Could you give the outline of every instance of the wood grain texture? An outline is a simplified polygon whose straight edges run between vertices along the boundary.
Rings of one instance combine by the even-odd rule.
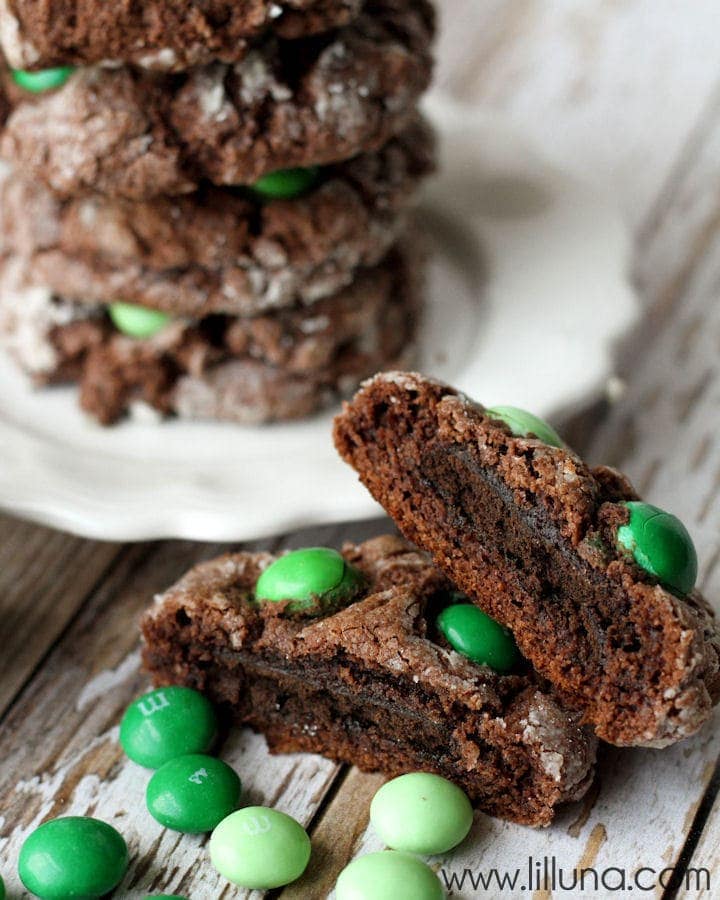
[[[0,682],[0,716],[80,608],[90,591],[120,553],[118,545],[87,541],[1,516],[0,521]]]
[[[460,98],[501,111],[516,119],[549,155],[571,165],[617,197],[638,237],[632,272],[649,311],[641,327],[625,341],[621,359],[624,394],[602,422],[584,419],[582,441],[593,460],[621,464],[651,501],[672,509],[686,521],[699,545],[702,584],[709,597],[720,597],[720,60],[716,49],[720,13],[715,0],[698,0],[682,8],[671,0],[483,0],[444,0],[439,85]],[[149,892],[178,892],[197,900],[247,896],[221,882],[207,862],[206,839],[177,836],[158,827],[144,810],[143,796],[148,774],[124,759],[117,745],[117,726],[124,707],[146,684],[139,672],[136,619],[155,591],[165,587],[193,563],[220,551],[221,547],[176,542],[123,548],[88,542],[0,518],[0,716],[0,866],[13,898],[26,897],[13,874],[19,845],[29,829],[48,817],[73,812],[97,815],[117,824],[130,843],[133,862],[117,897],[138,898]],[[711,726],[695,739],[666,751],[605,751],[597,788],[584,802],[565,810],[553,828],[535,832],[477,815],[471,836],[456,853],[432,863],[446,874],[526,867],[528,857],[554,856],[568,874],[574,867],[679,868],[669,891],[659,886],[643,896],[714,897],[720,890],[720,735]],[[280,894],[283,900],[320,900],[330,894],[337,874],[352,856],[380,847],[367,821],[370,798],[382,780],[311,756],[269,757],[261,738],[236,729],[219,750],[242,774],[248,801],[272,803],[295,815],[311,828],[315,851],[306,877]],[[388,530],[386,522],[305,531],[261,546],[337,545]],[[550,898],[546,886],[517,887],[489,896]],[[697,892],[683,873],[705,867],[711,872],[711,889]],[[452,891],[455,899],[485,895],[468,884]],[[608,897],[590,885],[582,897]],[[576,890],[552,896],[580,896]]]

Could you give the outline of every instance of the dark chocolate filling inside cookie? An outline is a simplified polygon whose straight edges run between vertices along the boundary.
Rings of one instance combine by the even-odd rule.
[[[340,651],[329,663],[291,661],[271,652],[262,654],[209,647],[194,640],[188,617],[172,636],[173,662],[153,649],[146,651],[145,662],[155,676],[174,681],[179,664],[184,669],[184,684],[203,691],[236,722],[248,724],[264,734],[273,752],[316,752],[367,770],[381,769],[391,775],[414,770],[427,770],[443,774],[462,785],[480,809],[523,823],[536,824],[549,821],[548,792],[553,779],[532,763],[513,728],[497,724],[509,706],[530,703],[535,690],[523,676],[488,676],[502,702],[481,710],[469,709],[458,699],[449,715],[441,708],[436,697],[405,677],[390,677],[387,672],[359,664]],[[471,765],[462,767],[464,739],[470,739],[478,750]],[[153,648],[167,637],[150,633]],[[343,670],[352,684],[336,675]]]
[[[613,546],[623,499],[635,496],[626,480],[608,470],[591,470],[574,455],[531,440],[525,444],[486,418],[483,410],[443,386],[418,376],[395,373],[372,380],[336,420],[335,440],[341,455],[356,468],[367,487],[395,520],[406,537],[433,554],[436,563],[482,609],[511,630],[523,655],[553,684],[568,704],[582,710],[599,735],[613,743],[661,745],[698,728],[717,694],[715,648],[704,642],[714,629],[697,596],[675,600]]]
[[[482,555],[488,566],[500,567],[509,580],[511,601],[517,608],[517,629],[521,630],[523,618],[531,616],[548,647],[558,644],[564,648],[564,655],[584,674],[585,690],[591,698],[608,664],[608,649],[631,654],[639,649],[640,642],[631,622],[620,634],[612,623],[620,618],[627,620],[629,603],[619,584],[611,584],[574,553],[569,552],[556,526],[541,507],[520,508],[515,504],[511,492],[493,472],[478,465],[470,450],[438,445],[432,447],[424,454],[421,465],[424,481],[446,504],[453,539],[468,552]],[[616,675],[624,681],[630,669],[623,667]]]

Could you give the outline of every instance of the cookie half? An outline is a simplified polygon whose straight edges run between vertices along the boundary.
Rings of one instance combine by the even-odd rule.
[[[270,30],[283,38],[294,38],[317,33],[346,24],[359,13],[363,0],[247,0],[241,3],[224,0],[153,0],[141,3],[110,3],[99,0],[51,0],[39,4],[36,0],[0,0],[0,44],[9,64],[15,68],[36,70],[55,66],[130,63],[141,66],[166,70],[179,70],[215,61],[236,62],[243,58],[251,45]]]
[[[105,306],[74,303],[43,287],[32,287],[32,272],[18,256],[5,259],[0,280],[0,343],[39,384],[78,382],[81,406],[103,424],[110,424],[141,404],[162,415],[229,420],[247,424],[303,417],[349,393],[369,374],[410,358],[419,315],[420,289],[417,261],[411,263],[400,250],[394,250],[378,267],[359,271],[354,282],[337,295],[319,302],[309,310],[301,306],[253,319],[214,314],[200,319],[175,318],[154,336],[140,341],[117,332]]]
[[[285,602],[258,602],[253,595],[257,579],[276,558],[267,553],[234,553],[197,566],[157,599],[143,619],[144,662],[156,685],[183,684],[204,692],[238,722],[248,724],[265,735],[272,752],[312,752],[391,775],[417,770],[435,772],[459,784],[481,810],[522,824],[547,825],[559,804],[581,797],[592,782],[596,740],[577,715],[567,712],[527,665],[503,675],[458,654],[437,639],[433,621],[454,588],[431,563],[430,558],[395,536],[384,536],[342,549],[346,564],[361,573],[366,583],[352,600],[311,615],[289,612]]]
[[[376,266],[404,231],[417,188],[434,166],[433,136],[427,125],[418,120],[380,150],[322,170],[314,187],[305,195],[294,199],[265,201],[248,191],[208,187],[188,196],[137,203],[95,195],[61,201],[39,182],[21,178],[13,170],[0,175],[0,249],[4,252],[30,259],[34,280],[71,300],[110,303],[117,299],[196,318],[216,312],[250,316],[298,302],[309,305],[334,294],[350,283],[357,269]]]
[[[720,629],[711,609],[696,590],[671,588],[638,564],[619,543],[618,532],[638,497],[624,477],[607,467],[590,468],[537,419],[533,422],[547,437],[519,436],[495,414],[444,384],[413,373],[388,373],[370,380],[336,419],[335,440],[340,455],[353,466],[372,495],[385,507],[407,538],[427,550],[453,581],[491,616],[511,629],[523,654],[594,727],[600,738],[618,745],[665,746],[694,733],[707,720],[720,695]],[[677,542],[668,546],[675,559],[681,556]]]
[[[414,119],[417,100],[428,85],[432,69],[430,46],[434,28],[432,9],[426,0],[370,0],[360,17],[345,28],[314,38],[289,41],[270,39],[235,66],[215,64],[173,76],[126,68],[79,68],[61,88],[49,93],[22,97],[7,119],[0,153],[20,170],[48,184],[61,197],[91,191],[143,201],[156,196],[189,193],[205,180],[222,185],[252,184],[268,173],[289,168],[325,165],[378,149]],[[17,99],[17,89],[7,89],[11,103]]]

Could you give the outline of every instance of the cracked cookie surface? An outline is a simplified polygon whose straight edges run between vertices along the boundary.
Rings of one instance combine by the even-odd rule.
[[[82,408],[105,425],[140,407],[149,407],[159,415],[228,420],[246,424],[301,418],[351,392],[360,380],[375,371],[411,359],[422,293],[417,260],[397,249],[375,268],[358,271],[355,281],[338,294],[320,301],[309,309],[301,305],[266,316],[243,318],[215,314],[199,319],[175,318],[152,338],[137,341],[116,331],[104,306],[73,303],[32,282],[35,273],[19,257],[7,257],[0,266],[0,345],[40,384],[78,383]]]
[[[430,558],[396,536],[383,536],[342,549],[346,561],[366,578],[366,590],[350,604],[311,617],[287,614],[282,603],[258,603],[252,593],[259,576],[276,559],[268,553],[232,553],[197,566],[157,599],[143,619],[144,663],[156,684],[184,684],[205,692],[238,722],[248,724],[265,735],[272,752],[313,752],[391,775],[417,770],[436,772],[458,783],[481,810],[524,824],[547,825],[559,804],[583,796],[592,780],[596,740],[526,666],[502,675],[453,651],[435,634],[433,618],[454,587],[431,563]]]
[[[153,0],[141,3],[111,3],[97,0],[0,0],[0,46],[11,66],[21,69],[38,69],[66,65],[85,65],[99,63],[126,63],[166,70],[178,70],[215,61],[236,62],[244,57],[253,43],[271,29],[283,38],[297,38],[347,24],[361,10],[362,0],[245,0],[241,3],[225,0]]]
[[[482,610],[511,629],[521,651],[571,706],[580,709],[602,739],[618,745],[666,746],[696,732],[708,718],[720,695],[720,629],[711,608],[695,589],[680,597],[638,567],[616,543],[617,526],[628,518],[626,503],[639,499],[625,477],[607,467],[589,467],[570,448],[548,444],[534,436],[516,436],[496,415],[448,386],[413,372],[381,373],[366,383],[335,421],[335,442],[341,456],[356,469],[365,485],[409,539],[433,554],[435,561]]]
[[[349,26],[318,37],[289,41],[270,38],[235,65],[213,64],[170,76],[127,67],[79,69],[55,92],[24,97],[10,84],[5,89],[14,108],[6,121],[0,153],[21,171],[46,183],[57,195],[69,197],[89,190],[140,201],[156,196],[189,193],[205,180],[222,185],[248,185],[271,172],[287,168],[325,165],[378,149],[412,120],[417,99],[430,82],[432,63],[430,48],[434,27],[432,8],[425,0],[370,0],[362,14]]]
[[[407,214],[421,182],[433,170],[433,140],[429,128],[419,119],[380,150],[327,168],[320,173],[320,180],[307,195],[292,199],[263,202],[249,192],[209,187],[188,196],[133,202],[96,195],[60,200],[39,182],[24,179],[10,169],[0,176],[0,251],[29,259],[35,281],[74,301],[95,303],[121,300],[193,317],[217,313],[254,315],[300,302],[308,306],[334,294],[351,282],[357,269],[376,266],[407,227]]]

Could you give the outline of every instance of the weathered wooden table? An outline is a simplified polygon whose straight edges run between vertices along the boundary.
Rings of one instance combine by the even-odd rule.
[[[633,274],[647,310],[643,324],[620,349],[618,366],[627,389],[613,405],[573,423],[575,443],[593,459],[623,466],[650,500],[677,512],[693,530],[702,562],[701,585],[710,597],[720,597],[720,59],[716,46],[720,14],[716,0],[679,4],[669,0],[446,0],[439,82],[457,97],[502,111],[519,120],[547,151],[617,196],[637,239]],[[117,745],[117,724],[123,708],[146,684],[138,669],[137,617],[151,597],[190,565],[225,549],[219,546],[173,542],[127,546],[93,543],[6,518],[0,520],[0,863],[12,897],[23,896],[14,871],[22,835],[45,818],[61,814],[93,814],[117,825],[129,841],[133,864],[116,896],[133,897],[160,891],[181,893],[193,899],[246,896],[218,879],[207,861],[206,840],[164,832],[143,809],[146,773],[125,760]],[[720,735],[710,726],[697,738],[668,751],[604,752],[597,789],[583,803],[565,812],[554,827],[537,833],[478,816],[472,836],[459,852],[438,863],[447,876],[521,870],[514,888],[473,888],[470,877],[451,896],[551,896],[547,886],[526,876],[553,856],[567,886],[575,867],[593,867],[606,879],[596,890],[589,875],[584,890],[552,891],[552,896],[611,896],[624,876],[631,889],[653,896],[720,897]],[[259,737],[238,730],[221,752],[242,774],[249,798],[291,812],[309,827],[315,845],[311,867],[302,881],[281,893],[282,898],[325,898],[339,870],[353,855],[378,845],[366,830],[369,799],[382,780],[311,756],[268,758]],[[312,530],[256,545],[275,548],[361,539],[388,527],[380,521]]]

